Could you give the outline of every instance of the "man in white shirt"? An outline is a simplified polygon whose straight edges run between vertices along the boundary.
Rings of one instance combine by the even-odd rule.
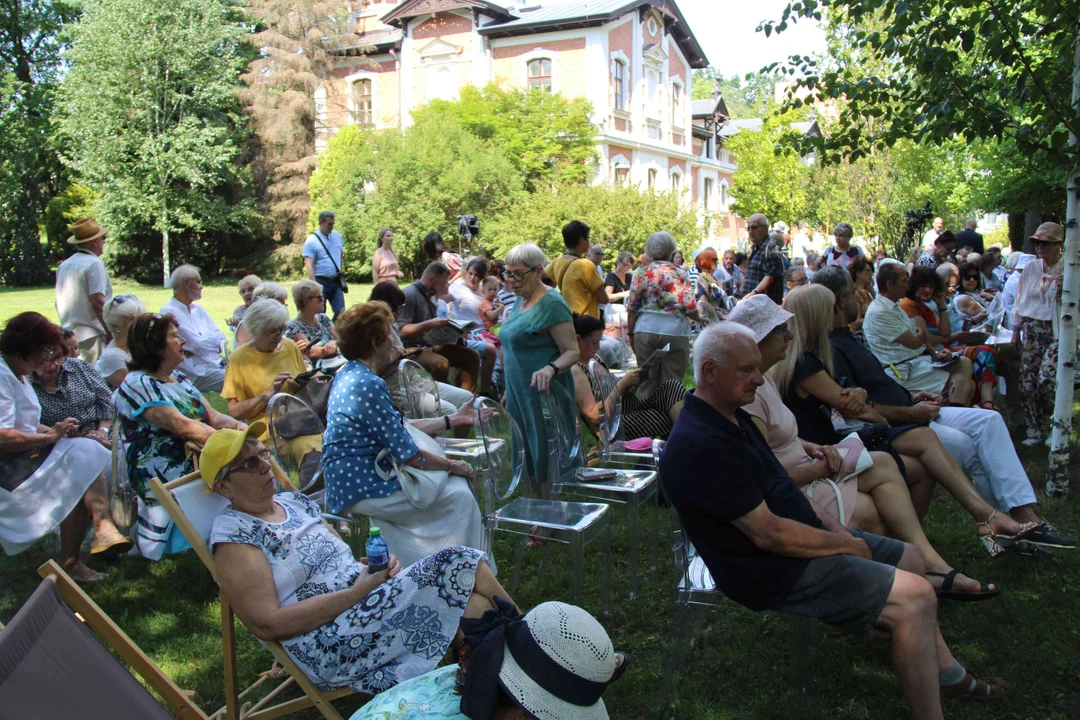
[[[203,288],[199,269],[191,265],[181,265],[170,274],[169,285],[173,291],[173,298],[162,307],[161,314],[170,314],[177,319],[180,335],[185,341],[184,350],[185,360],[178,368],[191,380],[201,392],[221,392],[225,374],[225,362],[221,355],[227,341],[223,332],[218,328],[205,309],[194,303],[202,297]]]
[[[343,237],[334,230],[335,214],[330,211],[324,211],[319,214],[319,228],[310,235],[304,243],[302,252],[307,277],[320,283],[322,287],[326,304],[332,308],[334,319],[345,307],[344,294],[348,289],[342,284],[343,254]]]
[[[906,267],[895,261],[881,265],[877,274],[878,295],[867,309],[863,326],[863,331],[867,346],[882,365],[889,376],[910,392],[930,392],[943,394],[954,404],[966,405],[974,389],[970,360],[964,357],[955,359],[947,370],[934,368],[933,363],[937,358],[925,353],[929,348],[926,329],[918,326],[897,303],[907,294],[908,278]],[[947,349],[942,349],[940,360],[951,354]]]
[[[935,217],[932,222],[932,227],[924,234],[923,243],[924,250],[933,252],[934,242],[943,230],[944,224],[943,218],[939,217]]]
[[[96,363],[104,347],[111,339],[102,315],[105,304],[112,296],[112,286],[105,267],[101,260],[107,233],[92,217],[77,221],[72,227],[73,235],[66,240],[77,248],[72,256],[62,262],[58,269],[55,288],[56,304],[61,326],[72,327],[79,345],[79,357],[90,364]]]

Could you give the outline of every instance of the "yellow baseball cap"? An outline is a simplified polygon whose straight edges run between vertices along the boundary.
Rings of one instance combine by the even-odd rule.
[[[245,430],[229,429],[221,429],[214,432],[206,442],[200,456],[199,465],[202,478],[208,488],[212,487],[221,469],[229,465],[239,453],[248,438],[258,438],[264,434],[267,428],[265,422],[261,421],[252,422]]]

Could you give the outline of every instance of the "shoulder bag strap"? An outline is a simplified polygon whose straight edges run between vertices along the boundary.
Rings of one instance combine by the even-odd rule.
[[[329,251],[321,235],[317,232],[313,232],[313,234],[317,239],[323,248],[335,269],[338,275],[342,275],[340,267],[334,259],[332,255]]]

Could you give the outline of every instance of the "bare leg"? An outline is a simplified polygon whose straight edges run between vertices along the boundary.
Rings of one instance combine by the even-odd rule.
[[[909,455],[917,458],[937,483],[946,489],[977,522],[984,522],[993,515],[991,526],[996,533],[1013,534],[1020,530],[1021,524],[1004,513],[994,513],[994,509],[985,501],[965,475],[953,457],[944,449],[936,435],[929,427],[919,427],[906,432],[897,437],[893,443],[894,448],[903,455]]]
[[[924,558],[926,568],[934,572],[947,573],[953,569],[936,551],[926,536],[913,507],[907,488],[892,457],[887,453],[873,452],[874,465],[858,477],[860,492],[869,493],[881,517],[896,538],[916,547]],[[981,584],[961,574],[954,579],[954,588],[978,593]]]
[[[920,462],[915,458],[909,455],[901,455],[907,474],[908,488],[918,519],[922,522],[926,515],[931,502],[935,486],[935,481]]]
[[[1041,518],[1036,513],[1034,509],[1034,503],[1026,505],[1012,508],[1009,513],[1012,518],[1018,522],[1023,523],[1033,522],[1037,523],[1041,522]]]
[[[87,582],[94,582],[101,580],[104,576],[92,570],[82,563],[80,556],[82,542],[91,519],[90,512],[84,504],[79,503],[60,524],[61,544],[59,559],[60,564],[68,574],[78,581]]]
[[[897,570],[893,586],[878,622],[890,632],[894,668],[912,712],[912,717],[921,720],[944,720],[940,699],[939,675],[941,666],[950,667],[953,660],[937,629],[937,599],[931,586],[920,574],[909,569],[918,570],[922,563],[921,554],[912,546],[908,546]],[[947,658],[948,664],[942,665]]]
[[[83,502],[89,513],[95,528],[95,532],[100,534],[118,531],[112,519],[107,498],[107,489],[103,473],[92,483],[83,496]]]
[[[948,368],[950,376],[945,389],[945,394],[948,399],[948,404],[963,407],[967,407],[970,403],[975,387],[973,376],[973,368],[970,360],[965,357],[961,357]]]
[[[857,495],[855,507],[851,514],[847,524],[849,527],[880,535],[885,535],[889,533],[879,514],[873,498],[868,494],[860,491]]]

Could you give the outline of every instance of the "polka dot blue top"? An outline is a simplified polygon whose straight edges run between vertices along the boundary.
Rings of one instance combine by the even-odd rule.
[[[401,489],[392,468],[382,467],[383,475],[392,477],[385,481],[376,470],[376,457],[386,448],[400,464],[415,456],[419,450],[404,425],[404,420],[393,404],[386,383],[360,361],[348,361],[336,374],[328,401],[327,425],[323,447],[323,454],[327,507],[330,512],[337,513],[364,499],[386,497]]]

